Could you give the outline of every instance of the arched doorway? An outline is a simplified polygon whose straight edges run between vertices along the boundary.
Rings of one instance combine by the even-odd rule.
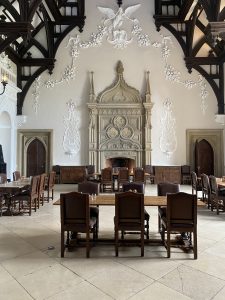
[[[224,132],[223,134],[224,129],[188,129],[186,133],[187,138],[186,143],[187,141],[187,164],[190,164],[191,168],[191,172],[196,170],[195,166],[197,166],[195,163],[195,151],[196,141],[200,142],[203,139],[209,143],[213,150],[214,160],[214,175],[217,177],[222,177],[224,174],[224,145],[223,141],[224,137]]]
[[[29,145],[27,149],[27,171],[26,173],[28,177],[38,175],[43,173],[46,172],[46,150],[42,142],[37,138],[35,138]]]
[[[195,147],[195,171],[197,174],[197,176],[199,176],[203,173],[207,174],[208,175],[214,175],[214,153],[213,149],[211,145],[206,139],[199,140],[201,141],[196,140]]]

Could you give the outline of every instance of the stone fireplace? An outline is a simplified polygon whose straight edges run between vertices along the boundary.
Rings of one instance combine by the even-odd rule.
[[[122,64],[119,60],[116,70],[117,75],[114,83],[109,87],[105,89],[96,97],[94,91],[94,83],[93,72],[91,72],[90,99],[88,106],[90,114],[89,127],[89,164],[94,164],[98,172],[105,167],[115,164],[126,164],[131,170],[134,166],[138,167],[147,164],[151,164],[151,114],[152,106],[149,81],[149,72],[147,72],[145,101],[143,101],[138,90],[128,85],[123,78],[124,69]]]

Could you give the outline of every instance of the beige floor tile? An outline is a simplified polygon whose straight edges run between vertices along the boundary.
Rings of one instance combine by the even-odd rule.
[[[1,239],[0,244],[0,262],[16,257],[22,255],[30,253],[36,251],[36,248],[35,248],[31,245],[25,241],[18,237],[12,236],[14,237],[10,237],[10,239],[6,238],[5,239]]]
[[[115,268],[108,269],[101,272],[90,278],[89,277],[89,282],[90,282],[105,293],[115,299],[127,299],[138,292],[145,288],[153,282],[153,280],[146,276],[142,274],[127,267],[117,264],[119,265]]]
[[[221,289],[213,299],[214,300],[224,300],[225,298],[225,287],[222,289]]]
[[[156,280],[160,278],[171,271],[175,269],[180,263],[176,261],[171,260],[164,257],[165,258],[155,258],[153,253],[153,257],[151,257],[152,254],[144,257],[144,259],[142,259],[135,257],[127,259],[120,259],[119,261],[120,263],[129,267],[143,274],[148,276],[153,279]]]
[[[192,299],[188,297],[159,283],[157,282],[155,282],[149,286],[135,295],[136,296],[131,297],[130,300],[147,300],[151,299],[158,300],[188,300]]]
[[[0,284],[3,284],[13,279],[13,278],[9,273],[9,272],[4,269],[0,263]]]
[[[55,260],[51,258],[47,255],[39,251],[37,251],[32,253],[20,256],[13,259],[2,262],[3,267],[11,274],[16,278],[36,272],[36,271],[47,267],[52,266],[57,263],[56,260]]]
[[[66,268],[58,264],[39,270],[35,272],[22,277],[18,278],[18,282],[27,290],[30,295],[36,299],[44,299],[65,290],[75,284],[81,283],[82,279],[72,272]]]
[[[182,265],[176,269],[169,273],[159,280],[159,282],[189,297],[193,299],[200,300],[206,300],[210,299],[216,295],[221,288],[225,285],[225,281],[216,278],[207,274],[186,266]]]
[[[62,292],[52,296],[53,297],[48,298],[48,300],[75,300],[73,299],[80,300],[98,300],[102,299],[107,300],[113,299],[111,297],[107,295],[97,288],[91,284],[87,282],[81,282],[81,283],[70,288],[69,288]]]
[[[188,261],[184,263],[186,265],[195,269],[199,270],[203,272],[211,275],[224,280],[224,284],[225,282],[225,266],[224,259],[221,259],[220,257],[213,255],[209,255],[206,253],[202,253],[197,260]]]
[[[19,283],[14,280],[11,280],[0,284],[0,299],[3,300],[29,300],[33,299]]]

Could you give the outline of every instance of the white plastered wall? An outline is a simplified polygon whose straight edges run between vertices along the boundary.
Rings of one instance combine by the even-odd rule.
[[[127,83],[140,91],[144,100],[145,88],[145,72],[150,71],[151,98],[154,104],[152,112],[152,165],[181,165],[186,163],[186,129],[221,129],[221,125],[215,122],[215,115],[217,111],[217,100],[210,86],[206,83],[209,94],[206,99],[207,107],[205,114],[202,113],[201,106],[200,88],[196,87],[190,90],[179,84],[165,79],[164,64],[160,50],[153,47],[139,47],[135,38],[132,43],[122,50],[116,49],[105,40],[100,47],[85,49],[81,49],[80,56],[76,61],[77,71],[75,79],[55,86],[53,89],[46,89],[43,85],[40,89],[39,108],[37,116],[33,108],[33,86],[29,90],[24,103],[23,114],[27,116],[27,123],[23,125],[21,129],[53,129],[53,164],[68,165],[82,165],[88,163],[88,122],[89,118],[87,106],[89,99],[89,72],[94,70],[94,83],[96,95],[112,83],[115,78],[115,69],[118,59],[122,61],[124,68],[124,77]],[[191,75],[186,70],[183,52],[175,38],[166,29],[162,28],[160,33],[156,31],[153,18],[154,10],[154,1],[138,0],[123,0],[123,8],[139,3],[141,7],[133,13],[132,18],[136,17],[139,21],[144,33],[149,35],[152,42],[161,40],[160,34],[172,36],[171,55],[168,62],[180,73],[183,80],[187,79],[198,80],[198,74],[194,69]],[[71,157],[66,154],[63,148],[64,118],[67,114],[67,102],[71,99],[76,102],[80,121],[79,126],[81,141],[81,149],[76,155]],[[159,142],[162,128],[161,119],[163,112],[163,104],[166,98],[170,98],[172,105],[172,111],[176,121],[175,129],[177,140],[177,150],[169,157],[161,151]],[[117,11],[116,1],[111,2],[103,0],[86,1],[86,20],[84,30],[81,35],[76,29],[71,32],[70,36],[80,35],[82,41],[89,40],[91,32],[97,32],[97,27],[101,22],[103,16],[97,8],[97,6],[109,7]],[[56,56],[56,63],[52,79],[60,79],[66,66],[71,64],[70,48],[66,48],[69,36],[61,43]],[[42,74],[41,81],[44,82],[50,78],[46,71]]]

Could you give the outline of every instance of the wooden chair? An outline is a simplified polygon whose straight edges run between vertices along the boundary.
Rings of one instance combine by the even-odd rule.
[[[191,180],[190,167],[189,165],[182,165],[181,168],[181,180],[182,184],[191,184]]]
[[[124,183],[123,186],[123,192],[131,191],[139,193],[145,193],[145,185],[142,183],[132,182],[130,183]],[[149,224],[150,216],[148,212],[147,212],[145,208],[144,211],[145,229],[145,234],[147,239],[149,239]],[[121,234],[123,238],[123,234],[124,234],[127,232],[125,232]]]
[[[65,248],[69,247],[70,239],[70,232],[82,233],[86,233],[86,257],[89,258],[90,254],[90,233],[93,233],[93,238],[97,237],[96,236],[97,225],[97,221],[95,217],[90,217],[89,202],[89,195],[87,194],[75,192],[60,194],[60,203],[61,225],[61,257],[64,257]],[[66,245],[65,242],[65,238],[64,233],[67,232]]]
[[[101,170],[101,177],[100,188],[101,192],[108,191],[112,192],[114,190],[113,187],[113,177],[112,168],[105,168]]]
[[[152,165],[145,165],[144,169],[145,175],[145,181],[146,183],[148,179],[150,183],[153,184],[155,183],[155,179],[154,168]],[[148,175],[145,174],[147,173]]]
[[[123,184],[125,183],[129,183],[129,172],[128,168],[124,167],[122,167],[119,169],[118,178],[118,190],[119,192],[122,188],[123,190]]]
[[[143,168],[137,167],[138,168],[134,168],[133,171],[134,176],[133,179],[134,182],[139,182],[144,183],[145,181],[145,173]]]
[[[14,196],[12,196],[12,201],[17,202],[19,202],[19,212],[23,211],[23,213],[28,212],[30,216],[33,208],[36,213],[37,208],[39,187],[40,176],[33,176],[31,181],[31,185],[29,190],[22,191],[22,192],[17,194]]]
[[[0,214],[2,217],[3,209],[6,208],[7,210],[7,201],[10,201],[6,198],[10,196],[6,193],[0,193]],[[0,184],[8,183],[7,182],[7,175],[4,173],[0,173]]]
[[[115,226],[115,253],[118,257],[119,239],[119,231],[135,231],[135,232],[139,231],[140,233],[141,256],[144,256],[144,195],[140,193],[128,192],[122,193],[115,193],[115,216],[114,220]]]
[[[2,184],[3,182],[3,184],[7,182],[7,175],[4,173],[0,173],[0,183]]]
[[[193,170],[191,173],[191,180],[192,190],[192,194],[194,194],[198,197],[196,198],[200,198],[198,196],[198,192],[201,191],[202,191],[201,181],[198,180],[197,175]]]
[[[89,196],[92,195],[99,195],[99,183],[95,182],[88,181],[84,181],[86,182],[78,183],[78,192],[85,193],[89,194]],[[97,219],[97,227],[96,238],[98,238],[99,222],[99,208],[94,206],[90,206],[90,216],[91,218],[94,217]]]
[[[88,165],[86,166],[87,176],[87,180],[89,181],[93,181],[97,180],[95,178],[94,172],[95,174],[95,165]]]
[[[37,205],[39,209],[41,203],[42,207],[44,204],[44,196],[45,186],[47,175],[48,174],[44,173],[40,175],[40,178],[38,190],[38,203]]]
[[[45,191],[47,192],[47,196],[43,198],[49,202],[50,199],[52,199],[53,201],[54,197],[54,190],[55,178],[55,174],[56,174],[53,170],[52,173],[51,171],[47,177],[47,182],[45,186]],[[51,197],[50,195],[51,193]]]
[[[222,210],[224,213],[225,209],[225,190],[221,190],[219,189],[217,184],[216,177],[210,174],[209,179],[211,193],[210,193],[211,211],[213,211],[215,207],[217,213],[218,215],[220,210]]]
[[[174,194],[167,194],[167,213],[166,217],[163,217],[161,221],[162,223],[162,239],[167,249],[167,257],[170,258],[171,248],[171,233],[175,233],[175,234],[184,232],[188,232],[190,235],[189,240],[189,244],[192,249],[193,247],[194,255],[194,259],[197,259],[197,196],[181,192]],[[165,231],[167,231],[167,240],[165,243]],[[194,247],[192,244],[192,233],[194,240]]]
[[[52,166],[52,171],[55,172],[55,182],[56,184],[60,184],[60,165],[56,165]]]
[[[14,171],[13,174],[13,181],[18,181],[21,177],[20,171]]]
[[[162,182],[157,184],[157,195],[160,196],[165,196],[169,193],[176,193],[180,192],[180,185],[175,183],[167,182]],[[167,209],[166,207],[158,207],[158,230],[160,233],[162,228],[161,223],[161,221],[162,217],[166,217]]]
[[[209,179],[208,175],[207,175],[203,173],[202,175],[201,173],[201,177],[202,193],[202,200],[207,203],[208,208],[210,207],[211,203],[211,198],[210,200],[211,192],[210,186]]]
[[[0,193],[0,216],[2,216],[4,208],[5,209],[7,209],[6,200],[5,199],[5,195],[2,193]]]

